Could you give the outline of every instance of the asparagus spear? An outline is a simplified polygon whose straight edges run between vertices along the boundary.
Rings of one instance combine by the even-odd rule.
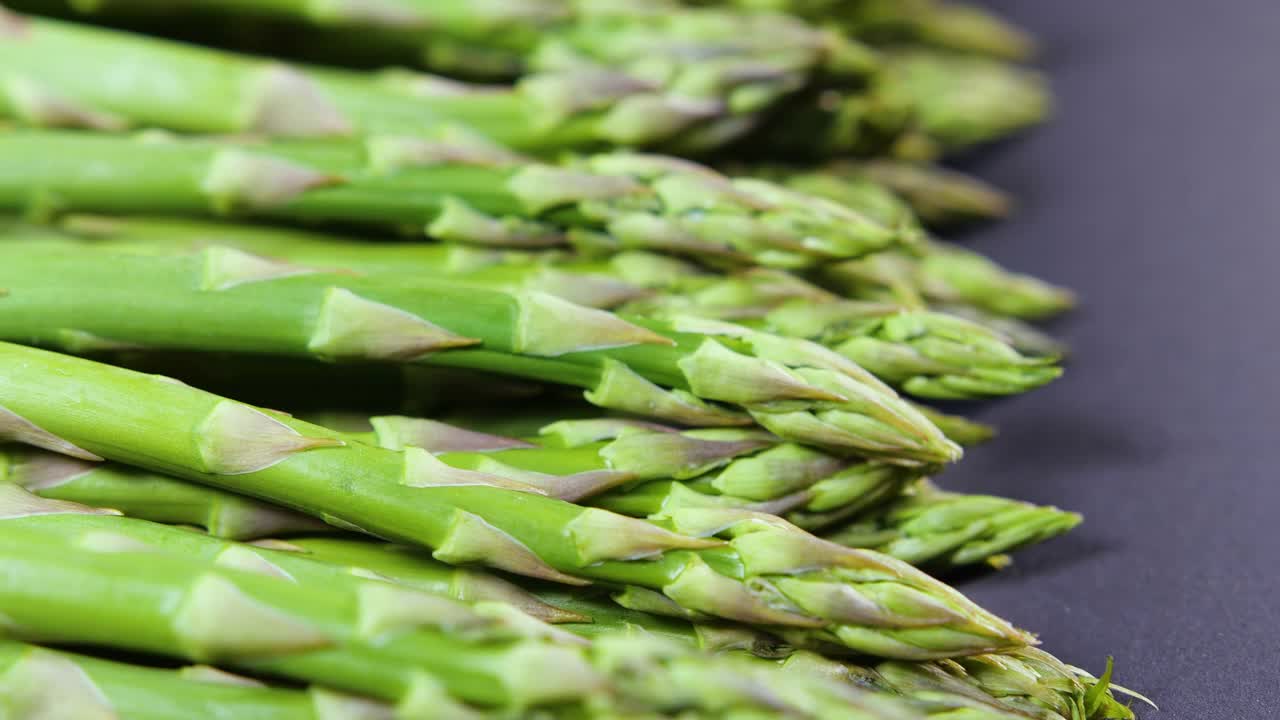
[[[31,17],[20,19],[21,31],[0,39],[0,63],[4,64],[6,81],[0,88],[0,113],[29,124],[113,130],[149,126],[208,133],[252,132],[287,137],[390,135],[417,137],[417,151],[508,158],[513,155],[476,139],[466,146],[464,127],[477,131],[492,140],[529,152],[606,144],[648,146],[683,142],[719,123],[745,123],[788,87],[805,81],[805,72],[756,61],[726,58],[700,63],[681,78],[640,78],[607,67],[573,67],[532,75],[513,87],[471,85],[403,71],[372,73],[307,68],[126,33]]]
[[[346,360],[411,361],[488,370],[588,388],[587,399],[599,406],[666,417],[685,424],[739,425],[754,420],[785,439],[906,462],[943,462],[957,458],[961,451],[916,411],[863,369],[815,344],[740,329],[715,327],[709,335],[677,322],[638,321],[634,325],[601,311],[580,308],[546,295],[501,293],[456,285],[314,272],[214,246],[195,256],[144,256],[66,247],[32,247],[14,244],[0,248],[0,284],[10,292],[0,303],[0,337],[86,350],[111,348],[221,350]],[[704,399],[733,405],[715,407]]]
[[[799,191],[840,201],[854,208],[861,207],[864,203],[881,201],[877,195],[887,189],[898,195],[925,225],[934,228],[945,228],[1003,218],[1009,213],[1012,201],[1007,194],[975,177],[934,165],[913,163],[889,159],[879,159],[859,162],[844,160],[825,164],[814,170],[748,165],[746,174],[773,179]]]
[[[880,656],[908,658],[943,657],[1024,646],[1032,639],[970,602],[954,590],[889,557],[825,543],[777,519],[746,511],[717,509],[677,512],[660,525],[559,501],[495,475],[453,471],[421,449],[395,451],[343,440],[324,428],[252,408],[168,380],[30,348],[0,344],[0,412],[5,437],[84,459],[108,458],[262,498],[321,517],[334,524],[433,549],[436,558],[455,563],[479,562],[520,574],[579,585],[595,580],[650,590],[684,608],[739,621],[789,627],[809,637]]]
[[[951,50],[1017,61],[1028,60],[1035,53],[1035,40],[1024,31],[980,6],[935,0],[730,0],[715,0],[705,4],[726,5],[788,13],[818,22],[831,24],[852,35],[877,44],[916,43]]]
[[[10,566],[16,576],[0,586],[0,603],[16,632],[70,642],[136,649],[228,664],[261,673],[324,683],[399,703],[398,714],[409,717],[448,717],[450,698],[517,712],[560,706],[593,717],[615,717],[617,712],[760,710],[767,716],[816,715],[790,705],[771,678],[748,667],[635,638],[612,636],[587,643],[526,616],[511,606],[487,602],[469,605],[378,579],[368,579],[294,553],[230,543],[180,529],[107,514],[70,503],[39,500],[10,485],[2,491],[6,517],[0,523],[0,553],[19,554],[24,544],[48,547]],[[115,598],[94,600],[81,590],[98,585],[129,589]],[[53,588],[29,580],[43,574],[81,582]],[[43,570],[33,562],[51,558],[49,550],[66,559]],[[60,618],[50,608],[79,612],[74,619]],[[859,713],[851,706],[854,717],[901,717]],[[800,679],[816,689],[818,677]],[[113,628],[112,621],[122,616],[128,620]]]
[[[378,702],[315,687],[302,691],[268,687],[258,681],[225,673],[208,666],[192,666],[171,670],[132,665],[5,640],[0,643],[0,717],[30,720],[170,720],[179,717],[191,720],[223,720],[227,718],[252,718],[256,720],[379,720],[393,717],[393,709]]]
[[[867,517],[860,518],[843,528],[824,536],[842,545],[878,550],[920,566],[946,568],[984,562],[999,567],[1009,563],[1008,552],[1064,534],[1083,520],[1078,514],[994,496],[961,494],[942,491],[926,482]]]
[[[797,650],[779,638],[701,619],[694,621],[669,615],[661,617],[623,608],[584,593],[567,593],[545,588],[534,590],[541,599],[590,620],[560,626],[589,638],[637,629],[707,650],[719,652],[744,651],[781,663],[785,670],[822,673],[859,685],[899,695],[925,712],[949,719],[960,708],[979,710],[997,716],[1029,717],[1047,720],[1075,720],[1132,719],[1133,713],[1114,699],[1108,689],[1109,673],[1100,680],[1067,666],[1043,651],[1029,649],[937,662],[884,662],[868,667],[822,659],[810,653]],[[328,537],[304,537],[290,540],[287,546],[321,561],[366,570],[411,586],[429,586],[438,570],[435,561],[408,548],[363,540]],[[624,603],[633,599],[619,595]]]
[[[339,267],[365,272],[446,278],[462,283],[508,290],[544,290],[594,305],[622,304],[618,312],[648,318],[694,316],[731,319],[758,330],[821,342],[891,384],[919,397],[966,398],[1018,394],[1049,382],[1060,375],[1053,356],[1028,357],[1014,350],[1001,335],[972,322],[928,311],[910,311],[888,303],[840,302],[834,295],[785,273],[764,270],[731,275],[711,274],[672,259],[629,252],[606,262],[542,263],[537,259],[492,260],[428,244],[357,245],[315,234],[193,222],[127,219],[93,221],[88,236],[116,247],[143,252],[190,251],[212,242],[223,242],[244,251],[315,267]]]
[[[311,518],[253,498],[116,463],[88,462],[51,452],[16,446],[3,448],[0,457],[0,480],[13,483],[44,498],[118,510],[129,516],[166,524],[194,525],[205,529],[211,536],[233,540],[252,540],[310,532],[328,532],[334,528]],[[564,622],[581,618],[542,602],[524,590],[493,575],[441,564],[431,583],[423,583],[420,589],[462,601],[492,601],[508,604],[543,622]]]
[[[0,208],[15,210],[76,210],[129,213],[234,214],[298,221],[324,221],[421,227],[438,239],[501,246],[555,246],[582,234],[604,247],[650,247],[740,263],[803,266],[878,250],[897,242],[894,233],[842,206],[758,181],[726,179],[700,167],[668,158],[628,154],[596,155],[558,166],[527,163],[505,166],[470,164],[451,152],[425,159],[399,141],[259,143],[191,139],[109,136],[47,131],[17,131],[0,135],[0,160],[15,171],[0,174]]]
[[[840,262],[824,267],[822,273],[824,281],[848,294],[863,297],[892,296],[910,304],[928,302],[945,306],[954,313],[957,306],[973,308],[982,313],[1019,319],[1040,319],[1060,314],[1075,305],[1075,296],[1071,292],[1028,275],[1012,273],[976,253],[954,245],[932,241],[922,257],[893,252],[878,253],[864,260]]]
[[[886,56],[868,89],[814,86],[798,96],[785,113],[781,112],[733,146],[736,153],[769,159],[827,159],[835,155],[893,155],[909,160],[926,161],[1006,137],[1043,122],[1051,111],[1051,96],[1044,79],[1035,71],[991,60],[926,50],[903,50]]]

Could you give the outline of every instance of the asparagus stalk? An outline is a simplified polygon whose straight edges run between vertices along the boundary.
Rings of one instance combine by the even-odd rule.
[[[378,702],[315,687],[302,691],[270,687],[249,678],[232,675],[208,666],[192,666],[171,670],[132,665],[5,640],[0,643],[0,712],[6,718],[87,720],[91,718],[141,720],[171,720],[178,717],[194,720],[222,720],[233,717],[266,720],[375,720],[393,717],[393,709]]]
[[[665,519],[668,527],[560,501],[496,475],[452,470],[421,449],[396,451],[344,440],[324,428],[265,412],[167,380],[44,351],[7,344],[0,346],[0,405],[5,437],[88,460],[104,457],[258,497],[385,538],[432,548],[435,558],[456,563],[483,563],[519,574],[580,585],[594,580],[645,589],[686,609],[749,623],[788,627],[811,638],[882,656],[917,659],[985,652],[1028,645],[1032,639],[969,601],[952,589],[892,558],[823,542],[779,520],[748,511],[716,509],[677,512]]]
[[[727,5],[786,13],[827,24],[832,24],[850,34],[878,45],[912,43],[1015,61],[1027,61],[1035,52],[1035,40],[1024,31],[982,7],[964,3],[933,0],[733,0],[714,0],[704,4]]]
[[[926,302],[947,307],[953,314],[957,308],[974,308],[977,312],[1002,317],[1031,320],[1051,317],[1070,309],[1075,303],[1075,294],[1028,275],[1009,272],[981,255],[954,245],[932,241],[922,257],[893,252],[878,253],[864,260],[839,262],[825,267],[821,272],[824,281],[850,295],[873,298],[893,297],[909,304]]]
[[[839,530],[825,535],[829,539],[842,545],[879,550],[919,566],[945,568],[980,563],[1001,567],[1009,562],[1008,553],[1025,546],[1043,541],[1067,532],[1083,520],[1079,514],[994,496],[960,494],[943,491],[925,482],[887,505]]]
[[[859,666],[846,661],[825,660],[790,646],[776,636],[720,625],[706,619],[691,620],[670,615],[660,616],[623,608],[584,593],[566,593],[543,587],[534,590],[542,600],[590,620],[559,626],[588,637],[638,630],[714,652],[746,651],[781,664],[786,671],[822,673],[858,685],[898,695],[926,713],[944,718],[967,717],[960,709],[980,711],[994,717],[1030,717],[1048,720],[1130,720],[1134,714],[1114,699],[1109,690],[1109,674],[1100,680],[1067,666],[1043,651],[1029,649],[937,662],[882,662],[873,666]],[[366,570],[411,586],[428,585],[437,571],[435,561],[409,548],[370,541],[330,537],[303,537],[290,540],[287,546],[320,561]],[[624,594],[616,597],[626,604],[634,599]]]
[[[39,500],[10,485],[3,491],[6,514],[0,525],[0,552],[20,553],[23,544],[42,544],[66,559],[43,571],[33,562],[51,557],[43,550],[11,567],[17,577],[0,586],[0,603],[16,632],[70,642],[142,650],[224,663],[259,673],[325,683],[397,703],[399,716],[448,717],[450,697],[517,713],[558,706],[593,717],[616,717],[618,712],[711,711],[758,710],[768,717],[817,715],[791,704],[772,689],[780,684],[746,667],[635,638],[599,638],[590,644],[534,620],[513,607],[489,602],[471,605],[358,574],[293,553],[232,543],[162,525],[110,515],[70,503]],[[73,589],[106,585],[132,591],[98,601]],[[43,574],[82,580],[63,590],[29,581]],[[49,610],[79,611],[73,620]],[[882,717],[848,708],[856,717]],[[800,679],[816,689],[818,677]],[[109,626],[123,615],[121,627]],[[750,672],[744,679],[729,673]]]
[[[996,140],[1043,122],[1051,111],[1051,97],[1044,78],[1035,71],[1001,62],[949,53],[914,50],[895,53],[884,65],[891,82],[899,85],[914,101],[916,129],[944,152],[951,152]]]
[[[897,51],[886,57],[869,88],[850,89],[817,85],[797,97],[786,113],[780,113],[735,145],[735,151],[768,159],[826,159],[836,155],[892,155],[915,161],[933,161],[940,156],[1002,139],[1043,122],[1051,112],[1051,96],[1044,79],[1032,70],[982,58],[922,50]]]
[[[457,285],[315,272],[214,246],[195,256],[147,256],[94,251],[80,247],[38,247],[13,244],[0,248],[0,284],[10,292],[0,303],[0,337],[84,350],[121,348],[232,351],[346,360],[411,361],[487,370],[587,388],[586,399],[602,407],[665,417],[684,424],[740,425],[755,420],[784,439],[905,462],[943,462],[958,458],[961,451],[919,413],[862,368],[820,346],[737,328],[705,328],[637,319],[634,325],[601,311],[584,309],[545,295],[502,293]]]
[[[888,189],[898,195],[924,224],[932,228],[945,228],[1000,219],[1009,213],[1013,201],[1007,194],[975,177],[938,166],[887,159],[860,161],[843,160],[825,164],[815,170],[762,166],[747,166],[747,174],[776,180],[798,191],[839,201],[857,209],[867,202],[885,202],[876,196]],[[897,212],[898,208],[890,206],[888,212]]]
[[[46,131],[17,131],[0,135],[0,160],[15,171],[0,174],[0,208],[15,210],[76,210],[125,213],[232,214],[288,220],[423,227],[430,236],[445,240],[500,246],[556,246],[583,235],[602,247],[647,247],[742,263],[800,267],[882,249],[897,241],[894,233],[842,206],[758,181],[726,179],[700,167],[668,158],[628,154],[596,155],[558,166],[526,163],[512,165],[472,164],[449,149],[443,159],[429,151],[426,158],[396,139],[373,138],[363,143],[311,142],[261,144],[242,141],[112,136]]]
[[[651,318],[693,316],[730,319],[762,331],[821,342],[895,386],[919,397],[968,398],[1017,394],[1045,384],[1060,375],[1053,356],[1029,357],[1018,352],[999,334],[970,321],[926,311],[910,311],[888,303],[842,302],[830,293],[785,273],[761,270],[728,276],[708,273],[675,260],[639,253],[625,253],[607,262],[548,263],[485,257],[428,244],[355,245],[335,238],[286,230],[264,230],[253,227],[164,220],[72,220],[72,226],[92,225],[86,231],[96,242],[143,252],[190,251],[218,241],[248,252],[315,267],[339,267],[364,272],[447,278],[452,281],[507,290],[544,290],[592,305],[615,305],[622,314]]]
[[[333,530],[332,526],[253,498],[116,463],[89,462],[47,451],[15,446],[4,448],[0,460],[0,480],[14,484],[43,498],[117,510],[128,516],[168,524],[198,526],[213,537],[243,541]],[[517,586],[495,576],[439,563],[430,583],[420,582],[420,589],[462,601],[493,601],[510,605],[543,622],[564,622],[581,618],[541,601]]]
[[[804,63],[795,69],[765,59],[726,57],[701,62],[677,78],[634,77],[611,67],[568,67],[529,76],[513,87],[471,85],[405,71],[374,73],[316,69],[31,16],[20,20],[21,31],[0,38],[0,57],[7,81],[0,88],[0,113],[35,126],[71,126],[110,131],[148,125],[190,132],[221,133],[251,132],[286,137],[344,136],[377,134],[416,137],[418,152],[443,152],[484,157],[486,148],[480,139],[465,145],[465,127],[519,150],[542,151],[606,144],[648,147],[692,141],[695,136],[715,137],[707,128],[729,124],[744,125],[782,93],[806,80]],[[495,145],[486,154],[499,158],[512,156]],[[770,55],[786,56],[781,48]]]

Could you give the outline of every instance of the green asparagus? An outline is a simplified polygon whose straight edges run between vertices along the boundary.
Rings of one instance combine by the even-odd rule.
[[[846,204],[857,209],[868,198],[887,189],[900,196],[925,225],[935,228],[948,228],[958,225],[1001,219],[1009,213],[1012,201],[1008,195],[975,177],[937,166],[884,159],[857,162],[844,160],[825,164],[816,169],[748,166],[748,174],[776,180],[796,190],[840,201],[847,196]]]
[[[846,261],[829,265],[821,271],[824,281],[844,293],[858,297],[877,298],[890,297],[910,305],[928,303],[946,307],[954,314],[957,308],[973,308],[984,314],[1031,320],[1051,317],[1074,307],[1075,299],[1073,292],[1027,275],[1009,272],[981,255],[955,245],[932,241],[922,257],[896,252],[878,253],[863,260]]]
[[[546,247],[577,240],[608,248],[649,247],[729,262],[802,267],[883,249],[897,243],[896,233],[838,204],[753,180],[729,180],[696,165],[664,157],[619,153],[586,157],[564,164],[476,165],[454,154],[422,156],[395,138],[371,138],[367,142],[301,141],[265,144],[245,141],[112,136],[50,131],[0,132],[0,161],[8,171],[0,172],[0,209],[45,213],[73,210],[128,213],[231,214],[296,221],[335,221],[365,225],[421,228],[437,239],[486,245]]]
[[[60,642],[142,650],[199,661],[215,661],[263,674],[323,683],[396,703],[399,717],[473,717],[463,702],[514,711],[558,706],[593,717],[615,717],[617,712],[639,712],[760,710],[769,717],[822,715],[787,702],[767,675],[744,666],[622,635],[586,642],[500,603],[467,604],[358,574],[290,552],[230,543],[176,528],[112,515],[71,503],[41,500],[11,486],[0,489],[0,548],[11,574],[0,586],[0,605],[16,634]],[[85,590],[96,586],[124,589],[95,600]],[[812,709],[820,708],[824,698],[816,692]],[[800,678],[816,690],[818,677]]]
[[[920,566],[946,568],[984,562],[997,567],[1007,565],[1009,552],[1065,533],[1080,523],[1082,518],[1077,514],[994,496],[950,493],[924,482],[898,499],[841,529],[824,535],[829,539],[842,545],[878,550]]]
[[[475,159],[515,157],[497,145],[486,146],[479,137],[468,142],[467,129],[519,150],[538,152],[597,145],[653,146],[715,136],[708,128],[727,123],[749,124],[753,115],[770,105],[770,97],[805,79],[803,72],[727,59],[720,66],[701,65],[664,89],[665,81],[632,77],[607,67],[573,67],[529,76],[513,87],[476,86],[402,70],[371,73],[310,68],[31,16],[21,20],[22,31],[0,39],[0,113],[35,126],[69,126],[114,131],[148,126],[207,133],[251,132],[284,137],[376,135],[416,138],[415,151]],[[721,96],[734,92],[751,103],[732,103]],[[759,86],[777,83],[774,91]]]
[[[877,44],[914,43],[1017,61],[1029,59],[1035,53],[1035,40],[1024,31],[979,6],[943,0],[701,0],[699,4],[724,5],[786,13],[836,27],[855,36]]]
[[[377,720],[393,717],[393,709],[378,702],[315,687],[303,691],[272,688],[252,679],[233,675],[208,666],[190,666],[175,670],[137,666],[10,641],[0,642],[0,717],[16,720],[172,720],[179,717],[191,720],[223,720],[233,718],[260,720]]]
[[[10,292],[0,300],[0,337],[76,349],[184,349],[277,354],[341,360],[411,361],[488,370],[587,388],[586,399],[602,407],[663,417],[691,425],[740,425],[754,420],[784,439],[905,462],[944,462],[958,458],[961,451],[917,411],[862,368],[816,344],[747,330],[634,319],[634,323],[537,293],[511,294],[437,282],[316,272],[215,246],[193,256],[142,256],[72,247],[33,247],[15,243],[0,248],[0,285]]]
[[[0,343],[0,436],[91,461],[104,457],[258,497],[313,514],[339,526],[434,549],[433,556],[445,561],[483,563],[515,573],[581,586],[593,580],[640,589],[687,609],[750,623],[787,627],[810,638],[881,656],[916,659],[961,655],[1025,646],[1032,639],[916,569],[886,556],[825,543],[774,517],[733,509],[681,510],[664,519],[664,526],[546,497],[538,489],[483,472],[452,470],[419,448],[396,451],[344,440],[324,428],[260,410],[171,381],[31,348]]]
[[[149,253],[196,250],[211,243],[223,243],[254,254],[313,267],[336,267],[371,273],[443,278],[457,282],[507,290],[542,290],[592,305],[613,305],[626,316],[679,319],[682,315],[731,319],[753,329],[821,342],[898,388],[921,397],[953,399],[1017,394],[1045,384],[1060,375],[1053,356],[1029,357],[1014,350],[1001,335],[970,321],[932,312],[910,311],[887,303],[843,302],[821,289],[783,272],[761,270],[730,275],[712,274],[675,260],[641,253],[624,253],[607,262],[570,262],[550,264],[518,257],[510,262],[432,245],[409,244],[355,245],[336,238],[294,231],[157,219],[88,220],[71,221],[99,245]],[[43,238],[42,231],[10,233],[14,238]]]
[[[834,662],[795,649],[780,638],[699,619],[693,622],[679,617],[658,616],[627,609],[589,595],[545,588],[534,590],[542,600],[588,619],[584,622],[573,622],[560,626],[588,637],[639,630],[715,652],[745,651],[780,662],[786,670],[815,671],[859,685],[898,694],[926,712],[946,718],[959,707],[1044,720],[1131,720],[1133,713],[1114,699],[1108,689],[1109,675],[1100,680],[1063,664],[1047,653],[1031,649],[931,663],[884,662],[872,667],[860,667],[844,661]],[[438,570],[435,561],[409,548],[370,541],[327,537],[295,538],[284,545],[317,560],[374,572],[383,577],[415,587],[429,586]]]

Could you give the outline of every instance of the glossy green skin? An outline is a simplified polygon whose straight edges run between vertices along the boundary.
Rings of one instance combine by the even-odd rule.
[[[120,717],[132,720],[171,720],[178,717],[196,720],[324,720],[317,713],[311,695],[307,692],[246,684],[221,683],[185,677],[176,671],[132,665],[71,653],[54,651],[14,641],[0,642],[0,681],[14,667],[33,658],[54,658],[74,664],[103,696]],[[0,710],[5,709],[8,698],[0,696]]]

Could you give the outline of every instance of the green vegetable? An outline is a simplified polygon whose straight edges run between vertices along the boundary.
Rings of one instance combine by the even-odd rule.
[[[737,263],[808,267],[831,259],[860,256],[895,244],[895,233],[838,204],[753,180],[729,180],[699,166],[670,158],[621,153],[591,156],[555,166],[528,162],[509,165],[473,162],[449,149],[443,159],[430,147],[424,157],[415,139],[373,138],[361,143],[306,141],[270,143],[39,131],[0,132],[0,210],[239,215],[295,221],[321,221],[420,228],[436,239],[484,245],[545,247],[580,241],[604,248],[654,248]]]
[[[30,720],[54,720],[60,718],[80,720],[171,720],[179,717],[191,720],[224,720],[228,718],[251,718],[255,720],[376,720],[393,717],[393,709],[378,702],[315,687],[303,691],[272,688],[254,679],[233,675],[209,666],[190,666],[172,670],[132,665],[10,641],[1,641],[0,646],[0,717]]]
[[[295,231],[185,221],[74,219],[69,223],[98,245],[140,253],[189,252],[212,243],[226,244],[248,252],[313,267],[335,267],[369,273],[431,278],[514,291],[544,291],[597,306],[621,304],[620,313],[648,318],[679,318],[689,316],[731,319],[749,328],[821,342],[893,385],[923,398],[967,398],[1019,394],[1059,377],[1053,356],[1029,357],[1014,350],[1001,335],[971,321],[932,312],[906,310],[893,304],[843,301],[817,287],[783,272],[760,270],[731,275],[711,274],[668,258],[639,253],[617,255],[609,262],[542,262],[540,257],[505,257],[428,245],[404,243],[358,245],[332,237]]]
[[[511,158],[514,154],[476,139],[468,143],[467,129],[519,150],[541,152],[602,145],[653,146],[729,139],[713,128],[749,127],[754,117],[807,79],[808,67],[819,55],[822,37],[795,24],[798,56],[782,48],[743,49],[744,54],[704,61],[675,77],[635,76],[618,67],[570,64],[526,77],[515,87],[477,86],[401,70],[376,73],[311,68],[53,20],[23,17],[21,31],[0,40],[0,58],[7,82],[0,86],[0,113],[35,126],[76,127],[113,131],[147,126],[206,133],[253,132],[283,137],[406,136],[414,152],[446,159]]]
[[[924,567],[950,567],[979,563],[1001,566],[1008,564],[1008,552],[1064,534],[1083,520],[1078,514],[995,496],[950,493],[924,483],[900,498],[839,530],[824,535],[829,539],[843,545],[877,550]]]
[[[618,712],[725,711],[735,708],[809,717],[819,714],[788,706],[771,677],[728,659],[724,661],[644,638],[616,635],[588,642],[537,621],[512,606],[492,602],[464,603],[310,559],[297,553],[238,544],[64,502],[40,500],[11,485],[0,489],[0,549],[9,572],[0,586],[0,604],[16,634],[65,642],[138,650],[237,667],[252,672],[326,684],[397,703],[397,717],[474,717],[459,700],[520,713],[540,707],[561,708],[590,717],[616,717]],[[800,681],[817,690],[820,680],[815,676]],[[817,695],[808,707],[821,707],[823,699]],[[41,546],[27,557],[23,546]]]
[[[879,44],[915,43],[1010,60],[1027,60],[1035,53],[1035,41],[1027,33],[981,6],[943,0],[704,0],[699,4],[732,6],[788,13],[820,23],[833,25],[854,36]]]
[[[881,656],[918,659],[961,655],[1024,646],[1030,638],[921,572],[889,557],[828,544],[770,516],[734,509],[681,510],[664,519],[668,527],[566,503],[499,476],[453,470],[420,449],[392,450],[346,441],[324,428],[266,412],[168,380],[30,348],[3,344],[0,350],[0,436],[88,460],[104,457],[266,499],[325,519],[332,524],[434,549],[434,557],[451,563],[483,563],[519,574],[578,585],[594,580],[643,589],[687,609],[749,623],[789,627],[805,636]]]
[[[174,349],[276,354],[353,361],[418,361],[492,371],[587,388],[586,398],[598,406],[657,416],[692,425],[740,425],[755,420],[784,439],[882,458],[930,463],[957,459],[961,451],[914,409],[862,368],[814,343],[695,321],[626,321],[602,311],[585,309],[539,293],[513,294],[421,280],[316,272],[213,246],[194,256],[143,256],[70,246],[28,246],[13,242],[0,248],[0,285],[10,292],[0,300],[0,337],[79,350],[128,349]]]
[[[568,593],[545,588],[534,590],[542,600],[590,620],[559,626],[590,638],[643,629],[647,633],[719,653],[743,651],[780,663],[784,672],[819,673],[861,686],[899,695],[923,711],[948,719],[961,708],[983,713],[973,717],[1031,717],[1046,720],[1131,720],[1133,713],[1114,699],[1108,688],[1109,677],[1100,680],[1062,663],[1048,653],[1029,648],[993,655],[983,655],[937,662],[910,662],[890,661],[867,667],[822,658],[796,649],[774,635],[718,624],[704,617],[694,620],[630,610],[583,592]],[[313,559],[374,572],[386,578],[413,586],[431,583],[437,563],[409,548],[370,541],[327,537],[306,537],[291,540],[289,546]],[[614,596],[623,603],[641,601],[639,594],[627,593]]]

